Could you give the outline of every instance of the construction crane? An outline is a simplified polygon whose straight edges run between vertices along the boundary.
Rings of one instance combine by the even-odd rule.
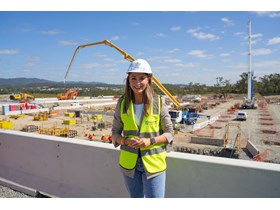
[[[112,47],[124,55],[124,59],[126,59],[130,61],[131,62],[135,60],[135,58],[130,55],[115,45],[109,41],[107,40],[102,40],[104,41],[96,42],[92,43],[78,46],[75,51],[70,63],[67,69],[66,73],[64,77],[64,84],[66,80],[66,79],[77,53],[79,50],[79,49],[87,47],[94,46],[102,44],[104,44],[107,46]],[[181,105],[180,104],[165,87],[153,76],[152,77],[152,82],[164,93],[165,93],[173,103],[175,105],[176,109],[181,109]]]
[[[241,108],[246,109],[256,109],[257,107],[256,102],[255,104],[254,91],[254,79],[253,81],[254,72],[251,67],[252,60],[251,57],[251,22],[249,19],[248,24],[248,76],[247,97],[248,98],[244,97],[242,106],[241,107]]]

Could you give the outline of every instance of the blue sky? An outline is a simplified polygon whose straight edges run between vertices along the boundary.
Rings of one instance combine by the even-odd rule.
[[[211,85],[216,84],[216,77],[223,77],[233,83],[240,79],[241,74],[248,71],[248,20],[252,21],[252,67],[257,77],[280,72],[280,12],[212,11],[197,12],[193,11],[75,11],[13,11],[0,11],[0,78],[33,77],[57,81],[62,81],[75,49],[80,45],[101,41],[106,39],[136,58],[144,58],[151,64],[155,77],[162,83],[182,84],[197,83]],[[129,63],[119,52],[105,45],[82,48],[77,55],[66,81],[98,81],[113,84],[123,84]]]

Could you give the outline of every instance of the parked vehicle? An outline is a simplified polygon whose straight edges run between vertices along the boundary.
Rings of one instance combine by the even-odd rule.
[[[82,106],[83,104],[78,103],[80,102],[75,102],[70,104],[72,105],[70,106]]]
[[[195,124],[197,120],[201,115],[195,112],[189,111],[174,110],[170,110],[169,113],[169,114],[171,117],[171,121],[174,123],[178,123],[191,125]]]
[[[246,121],[248,116],[246,112],[238,112],[236,118],[237,120]]]

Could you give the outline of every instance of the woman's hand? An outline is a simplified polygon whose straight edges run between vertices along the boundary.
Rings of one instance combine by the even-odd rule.
[[[135,149],[142,148],[144,148],[150,146],[150,139],[148,138],[141,138],[137,137],[135,138],[127,138],[125,143],[129,146]]]

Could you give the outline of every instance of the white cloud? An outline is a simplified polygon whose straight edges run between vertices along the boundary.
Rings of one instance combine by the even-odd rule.
[[[242,36],[243,37],[244,36],[244,32],[237,32],[233,34],[236,36]]]
[[[0,54],[5,55],[14,55],[20,53],[18,52],[20,51],[11,49],[9,50],[0,50]]]
[[[167,36],[163,33],[158,33],[155,35],[153,36],[157,38],[160,37],[158,38],[163,38]]]
[[[181,30],[181,26],[172,26],[170,29],[170,30],[175,32],[176,31],[180,31]]]
[[[180,49],[178,48],[175,48],[171,49],[153,49],[153,51],[160,52],[161,53],[165,53],[172,54],[180,51]]]
[[[28,69],[24,69],[23,71],[25,75],[28,75],[30,72],[30,70]]]
[[[40,58],[36,56],[32,56],[34,57],[30,57],[26,58],[25,63],[22,65],[26,68],[31,68],[36,66],[40,60]]]
[[[280,12],[268,11],[259,11],[255,12],[252,13],[255,13],[259,16],[264,17],[268,17],[273,18],[280,17]]]
[[[147,60],[152,61],[160,61],[161,62],[166,59],[171,59],[171,57],[169,56],[155,56],[150,58]]]
[[[165,59],[164,62],[171,63],[178,63],[182,61],[179,59]]]
[[[114,62],[114,59],[110,58],[104,58],[103,60],[107,62]]]
[[[196,38],[202,40],[208,40],[212,41],[220,39],[219,38],[219,37],[213,34],[201,32],[199,28],[195,28],[197,29],[190,29],[186,32],[189,33]]]
[[[172,54],[173,53],[175,53],[181,50],[178,48],[173,48],[175,49],[168,50],[165,52]]]
[[[81,67],[87,69],[97,68],[101,66],[99,63],[84,63],[86,64],[81,64]]]
[[[268,55],[272,53],[273,52],[269,49],[265,49],[264,48],[260,49],[252,50],[252,55]]]
[[[60,34],[60,33],[62,33],[57,30],[51,30],[47,31],[42,31],[41,34],[43,35],[47,35],[52,36]]]
[[[118,36],[113,36],[112,39],[113,40],[115,41],[120,39],[120,37]]]
[[[155,71],[160,70],[170,69],[169,68],[166,64],[165,66],[157,66],[153,69],[155,69]]]
[[[212,56],[209,54],[205,54],[205,50],[193,50],[188,53],[188,54],[195,57],[200,58],[208,58]]]
[[[27,68],[35,67],[36,65],[36,63],[28,62],[27,64],[26,62],[23,66]]]
[[[74,46],[78,45],[76,42],[67,40],[61,40],[57,43],[61,46],[69,46],[73,45]]]
[[[198,64],[190,62],[191,63],[181,63],[175,64],[176,67],[187,68],[193,68],[198,66]]]
[[[268,41],[267,45],[272,45],[279,44],[280,42],[280,37],[275,37],[269,40]]]
[[[115,63],[117,63],[114,59],[105,57],[103,60],[103,62],[93,62],[80,64],[80,68],[89,69],[102,69],[102,71],[115,71],[117,64]]]
[[[220,56],[223,57],[227,57],[231,55],[230,53],[221,53]]]
[[[278,70],[279,70],[280,66],[280,61],[275,61],[271,60],[273,61],[266,61],[258,62],[254,63],[254,67],[261,68],[265,68],[267,69],[274,68]]]
[[[261,37],[264,35],[260,33],[257,34],[251,34],[251,44],[255,44],[260,41],[263,39]],[[247,35],[243,37],[245,39],[243,40],[248,40],[248,35]],[[246,45],[249,43],[245,43]]]
[[[238,69],[243,71],[247,69],[248,67],[249,66],[243,63],[235,63],[234,65],[230,65],[226,66],[227,68]]]
[[[260,33],[256,34],[252,34],[251,36],[252,40],[254,38],[258,38],[264,36]]]
[[[107,57],[107,55],[99,52],[95,52],[94,55],[95,56],[105,58],[103,57]]]
[[[233,26],[234,25],[233,21],[232,21],[225,17],[221,18],[221,21],[225,23],[226,26]]]
[[[137,57],[141,57],[144,53],[143,52],[140,52],[136,53]]]
[[[223,59],[220,61],[225,62],[231,62],[231,59]]]

